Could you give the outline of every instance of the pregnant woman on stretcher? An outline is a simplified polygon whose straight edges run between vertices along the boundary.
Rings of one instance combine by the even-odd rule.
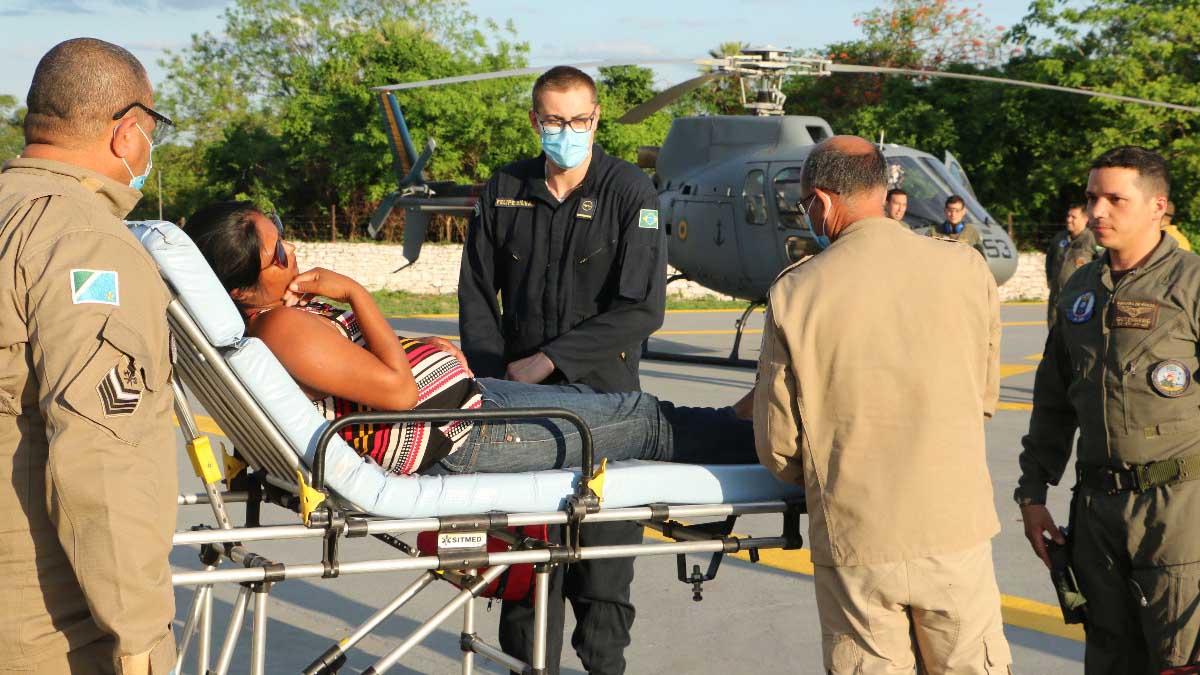
[[[473,376],[462,353],[449,341],[434,336],[416,339],[397,337],[369,293],[351,278],[320,268],[298,273],[293,246],[284,240],[278,218],[264,214],[249,202],[221,202],[204,207],[187,221],[186,230],[245,316],[248,335],[262,339],[327,419],[364,411],[538,407],[565,408],[579,414],[592,430],[596,461],[635,459],[706,464],[756,464],[751,422],[736,417],[732,409],[684,408],[639,392],[612,394],[598,393],[588,387],[536,385]],[[464,422],[350,426],[341,435],[356,451],[394,473],[516,472],[580,466],[581,444],[576,429],[564,421],[539,419],[496,423]],[[348,311],[317,301],[316,297],[351,306]]]

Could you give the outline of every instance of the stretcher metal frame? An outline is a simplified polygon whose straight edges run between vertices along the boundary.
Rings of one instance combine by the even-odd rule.
[[[204,484],[205,494],[179,494],[178,505],[209,505],[216,524],[175,533],[173,546],[198,547],[202,570],[173,572],[173,585],[196,587],[179,640],[174,672],[181,675],[194,640],[196,674],[226,675],[248,612],[253,612],[249,673],[266,674],[268,602],[273,586],[289,580],[404,571],[418,572],[417,578],[349,634],[335,642],[303,671],[307,675],[338,673],[352,649],[385,620],[439,578],[461,588],[449,602],[364,673],[384,673],[456,612],[462,611],[462,673],[473,673],[476,655],[523,674],[546,674],[546,622],[551,568],[590,559],[677,555],[680,580],[692,586],[693,598],[699,601],[703,582],[712,578],[724,554],[746,551],[756,563],[759,549],[795,549],[803,545],[798,525],[805,506],[802,499],[732,504],[682,505],[654,504],[632,508],[600,509],[599,485],[594,482],[592,438],[586,424],[573,412],[560,409],[453,410],[367,413],[345,416],[330,424],[319,438],[311,475],[282,435],[227,364],[220,348],[213,347],[177,298],[167,308],[177,354],[172,384],[175,409],[195,472]],[[426,518],[388,519],[362,514],[337,499],[324,484],[325,453],[339,429],[354,424],[470,419],[485,421],[557,417],[575,426],[581,434],[583,455],[582,479],[562,510],[538,513],[487,513]],[[534,636],[531,663],[527,664],[480,639],[475,630],[475,599],[511,565],[534,564]],[[618,546],[580,546],[578,535],[582,522],[638,521],[676,541]],[[432,530],[441,533],[486,533],[510,543],[509,551],[491,552],[481,547],[423,555],[399,537]],[[247,547],[255,542],[318,539],[321,561],[295,563],[270,560]],[[224,476],[189,404],[184,385],[216,420],[237,451],[231,456],[222,452]],[[223,641],[213,663],[213,588],[221,583],[240,584]],[[775,537],[743,537],[730,534],[737,515],[782,513],[781,535]],[[370,536],[392,547],[396,557],[348,562],[339,557],[340,541]],[[505,528],[540,524],[565,526],[566,543],[552,543],[515,533]],[[264,501],[301,513],[302,524],[261,526],[260,513]],[[685,554],[712,554],[707,574],[686,571]],[[227,503],[246,503],[246,526],[235,528],[225,508]],[[725,518],[715,523],[685,524],[695,518]],[[217,569],[227,560],[234,568]]]

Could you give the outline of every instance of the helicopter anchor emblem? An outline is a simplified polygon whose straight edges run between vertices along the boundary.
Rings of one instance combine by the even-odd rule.
[[[726,241],[722,233],[722,223],[719,219],[716,224],[716,233],[713,239],[714,244],[721,246]]]

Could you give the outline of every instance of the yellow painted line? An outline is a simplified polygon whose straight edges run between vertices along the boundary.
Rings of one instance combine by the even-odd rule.
[[[1041,362],[1043,356],[1042,353],[1035,353],[1024,357],[1025,360]]]
[[[1031,403],[1001,401],[997,405],[998,410],[1020,411],[1030,411],[1034,408]]]
[[[203,433],[223,436],[225,435],[218,425],[215,420],[210,417],[195,414],[194,418],[198,428]],[[179,427],[178,419],[173,413],[173,422]]]
[[[1061,611],[1058,607],[1019,597],[1001,594],[1002,615],[1005,623],[1030,630],[1078,641],[1084,641],[1083,629],[1077,625],[1069,626],[1063,622]],[[760,550],[759,564],[779,570],[810,577],[815,573],[809,549],[784,550],[783,549]],[[644,531],[644,537],[660,541],[674,541],[647,527]],[[737,552],[729,556],[744,561],[749,561],[749,552]]]
[[[1045,326],[1047,322],[1039,320],[1040,321],[1022,321],[1002,322],[1002,327],[1010,327],[1033,326]]]
[[[1002,379],[1033,371],[1037,369],[1037,365],[1023,364],[1008,364],[1002,363],[1000,366],[1000,378]]]
[[[709,329],[707,330],[700,329],[696,330],[670,330],[658,331],[652,334],[652,336],[669,336],[692,335],[734,335],[737,331],[733,329]],[[755,334],[762,334],[762,329],[747,329],[742,331],[744,335]]]

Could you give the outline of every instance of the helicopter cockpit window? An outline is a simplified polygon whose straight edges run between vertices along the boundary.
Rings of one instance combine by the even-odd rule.
[[[801,175],[802,169],[798,167],[788,167],[775,174],[772,184],[781,225],[788,228],[799,229],[808,229],[807,223],[797,207],[801,194]]]
[[[903,220],[912,228],[928,227],[942,223],[945,219],[944,211],[945,201],[952,193],[961,193],[968,206],[965,221],[974,224],[982,223],[981,209],[971,196],[951,187],[948,181],[926,165],[920,164],[914,157],[888,157],[888,189],[901,188],[908,194],[908,208]]]
[[[747,222],[751,224],[765,224],[768,218],[765,193],[765,176],[762,170],[753,170],[747,175],[742,194],[745,204],[745,217]]]

